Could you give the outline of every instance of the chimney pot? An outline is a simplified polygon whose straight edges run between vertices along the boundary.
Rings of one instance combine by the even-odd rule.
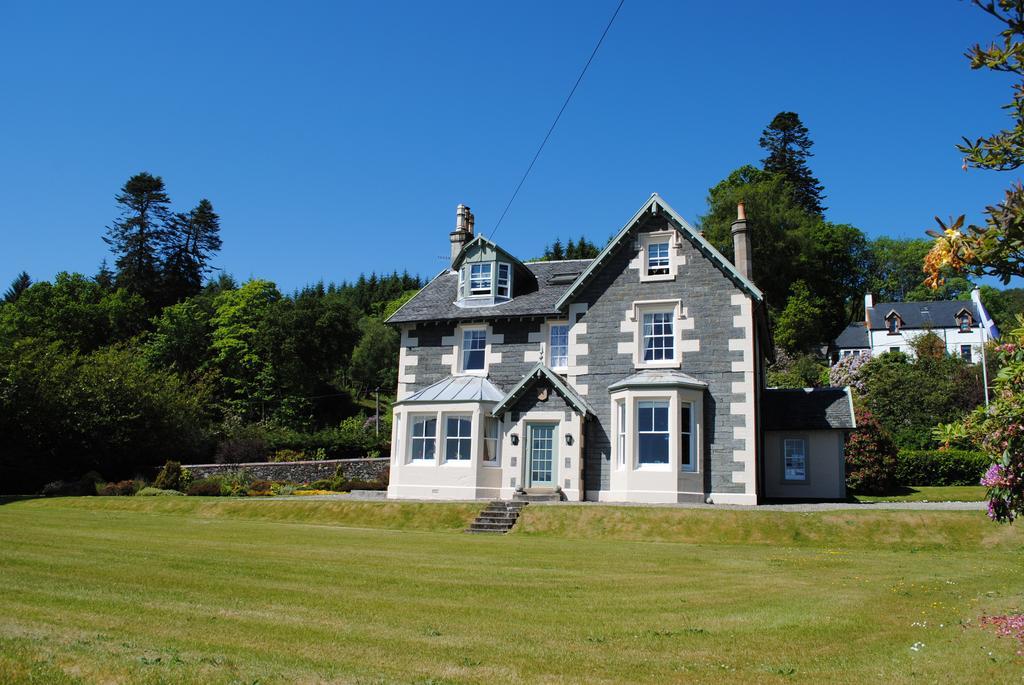
[[[456,226],[454,231],[450,233],[450,253],[451,265],[453,265],[456,259],[465,245],[472,237],[473,223],[474,219],[469,207],[460,203],[457,207]]]
[[[745,207],[743,202],[739,202],[737,205],[737,220],[745,220],[746,218],[745,211]]]

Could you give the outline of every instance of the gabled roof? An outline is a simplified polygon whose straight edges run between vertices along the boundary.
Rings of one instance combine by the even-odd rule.
[[[504,317],[557,316],[559,312],[555,305],[562,294],[582,271],[589,265],[590,260],[566,260],[562,261],[532,262],[523,264],[523,268],[531,272],[536,279],[536,291],[517,294],[512,300],[485,307],[467,308],[456,306],[458,283],[458,273],[446,269],[439,274],[387,320],[388,324],[395,324],[434,321],[481,320]]]
[[[831,429],[852,430],[856,428],[856,424],[851,393],[849,387],[829,387],[823,388],[789,389],[768,389],[764,391],[763,413],[765,430],[779,431],[792,430],[826,430]]]
[[[868,343],[868,329],[864,322],[850,323],[835,340],[835,346],[839,349],[865,349],[871,347]]]
[[[452,270],[458,270],[471,248],[479,246],[487,246],[499,253],[502,257],[517,266],[525,268],[525,265],[517,258],[483,235],[478,235],[464,245],[455,259],[452,264]]]
[[[500,416],[510,409],[513,404],[530,388],[541,380],[547,380],[556,391],[577,414],[584,415],[594,413],[588,403],[556,374],[542,363],[538,363],[526,374],[492,410],[493,416]]]
[[[973,301],[948,300],[946,301],[890,302],[877,303],[867,310],[869,328],[873,330],[882,330],[886,328],[885,322],[893,313],[901,319],[901,329],[946,328],[952,328],[958,325],[956,318],[959,313],[964,310],[971,314],[975,322],[982,320]]]
[[[655,192],[620,230],[562,296],[557,303],[558,309],[563,309],[607,262],[609,258],[646,213],[664,212],[678,231],[686,238],[728,277],[756,301],[763,301],[763,294],[749,279],[740,274],[736,267]]]
[[[485,378],[477,376],[452,376],[443,379],[393,404],[422,403],[461,402],[498,402],[504,397],[503,393]]]
[[[655,369],[651,370],[643,370],[608,386],[608,391],[614,391],[619,389],[649,387],[684,387],[700,389],[704,389],[708,387],[707,383],[679,371],[670,369]]]

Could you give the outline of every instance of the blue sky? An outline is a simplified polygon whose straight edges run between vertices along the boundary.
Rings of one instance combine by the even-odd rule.
[[[163,176],[177,208],[186,209],[207,196],[221,215],[224,247],[215,264],[239,278],[268,277],[286,291],[319,280],[350,280],[362,271],[404,269],[430,277],[442,268],[458,202],[472,206],[479,229],[489,233],[618,1],[579,2],[69,3],[9,2],[0,25],[0,127],[4,139],[0,165],[0,285],[24,269],[38,280],[67,269],[93,273],[108,251],[100,236],[116,212],[113,197],[127,177],[143,169]],[[554,236],[607,239],[654,190],[694,222],[704,212],[707,189],[738,166],[760,160],[759,132],[780,109],[799,112],[816,143],[812,168],[827,188],[828,219],[857,225],[869,235],[920,236],[937,215],[966,213],[976,221],[1018,174],[960,170],[959,136],[988,134],[1007,122],[999,107],[1010,95],[1007,77],[970,70],[962,54],[971,42],[991,40],[998,26],[965,2],[665,2],[628,0],[495,240],[523,258],[537,256]]]

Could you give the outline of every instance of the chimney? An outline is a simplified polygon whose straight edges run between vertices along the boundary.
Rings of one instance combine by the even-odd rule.
[[[737,205],[737,219],[733,222],[731,230],[734,243],[734,264],[741,275],[752,281],[752,251],[750,233],[746,220],[744,204],[742,202]]]
[[[864,319],[865,323],[870,321],[869,310],[873,308],[874,305],[872,292],[871,294],[870,292],[864,295],[864,306],[865,310]]]
[[[469,207],[459,203],[457,210],[456,226],[454,231],[450,233],[451,253],[451,263],[454,264],[455,260],[461,251],[464,245],[472,239],[474,219]]]

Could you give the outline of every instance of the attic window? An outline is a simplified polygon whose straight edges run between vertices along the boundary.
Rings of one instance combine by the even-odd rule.
[[[479,264],[472,264],[470,268],[470,295],[490,295],[492,288],[492,264],[488,263],[481,263]]]
[[[669,273],[670,262],[669,253],[669,242],[664,242],[650,243],[647,247],[647,275],[665,275]]]
[[[556,273],[549,277],[547,283],[553,285],[573,283],[578,277],[580,272],[568,272],[566,273]]]
[[[886,319],[888,332],[891,336],[899,333],[899,319],[898,315],[892,314]]]
[[[497,297],[509,298],[511,291],[511,269],[509,264],[503,263],[499,263],[498,268],[497,291]]]
[[[971,319],[970,315],[966,313],[962,313],[958,318],[958,322],[959,332],[965,333],[969,333],[971,330]]]

